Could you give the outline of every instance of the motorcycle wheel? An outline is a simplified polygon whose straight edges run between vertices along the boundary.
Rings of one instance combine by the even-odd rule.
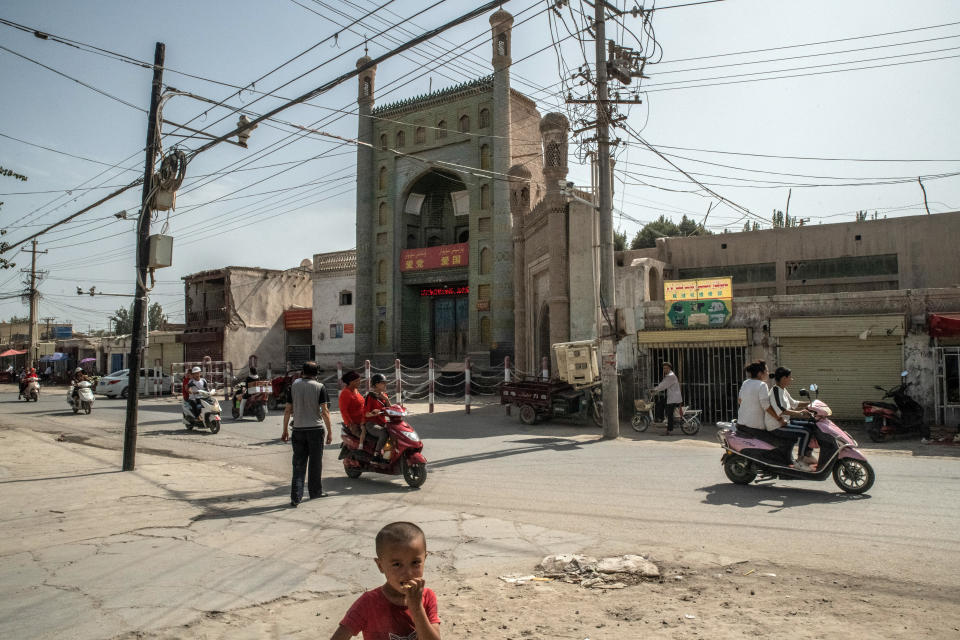
[[[880,426],[873,422],[871,425],[867,427],[867,434],[871,441],[876,442],[881,442],[885,440],[885,434],[882,433]]]
[[[258,422],[262,422],[266,417],[266,408],[262,405],[257,408],[256,413],[256,417]]]
[[[194,428],[194,424],[192,423],[186,423],[185,426],[188,431],[192,431]]]
[[[356,467],[348,466],[344,462],[344,469],[346,474],[348,478],[355,479],[359,478],[362,474],[362,470]]]
[[[427,476],[427,469],[425,464],[419,463],[410,463],[406,456],[401,461],[401,469],[405,480],[410,487],[417,488],[423,485]]]
[[[235,420],[240,418],[240,414],[239,409],[235,404],[231,409],[231,414],[233,419]]]
[[[875,482],[875,473],[871,466],[865,461],[853,458],[843,458],[836,463],[833,470],[833,478],[838,487],[849,494],[862,494],[869,490]]]
[[[206,426],[209,428],[211,433],[214,434],[218,433],[220,429],[220,420],[214,420],[208,418],[206,421]]]
[[[602,400],[598,397],[594,397],[590,410],[592,420],[596,426],[602,428],[603,426],[603,407]]]
[[[534,425],[537,421],[537,417],[536,410],[530,405],[521,405],[519,416],[522,423],[529,425]]]
[[[38,402],[39,397],[38,393],[32,391],[27,401],[32,400],[35,402]]]
[[[128,397],[128,389],[126,388],[121,392],[120,397],[123,399],[127,399]]]
[[[88,402],[83,402],[83,407],[85,414],[89,415],[92,411],[92,407],[90,403]]]
[[[79,406],[75,403],[71,405],[74,414],[78,414],[79,410]]]
[[[699,418],[694,417],[687,421],[683,421],[681,428],[682,432],[687,435],[695,435],[699,432],[701,424]]]
[[[649,416],[645,414],[637,414],[631,419],[631,424],[633,429],[638,432],[645,432],[649,427],[651,422]]]
[[[273,411],[277,410],[279,406],[279,402],[277,398],[273,396],[271,396],[268,401],[268,408]]]
[[[724,471],[726,475],[733,483],[745,485],[754,481],[758,473],[754,470],[751,462],[738,456],[729,456],[724,463]]]

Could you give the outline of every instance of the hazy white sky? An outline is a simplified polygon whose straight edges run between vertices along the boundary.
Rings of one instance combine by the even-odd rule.
[[[739,230],[747,219],[766,221],[774,208],[784,209],[791,185],[790,213],[820,223],[851,221],[861,208],[887,216],[926,214],[917,177],[923,175],[932,214],[960,209],[960,151],[960,129],[956,125],[960,48],[960,3],[948,0],[918,0],[907,4],[883,0],[733,0],[668,9],[694,0],[658,2],[652,21],[657,47],[646,70],[644,105],[630,107],[627,123],[676,165],[750,213],[724,205],[621,130],[614,205],[627,216],[614,221],[630,238],[643,224],[663,214],[678,220],[683,213],[702,219],[712,201],[709,228]],[[293,98],[354,67],[365,33],[374,56],[477,5],[458,1],[396,0],[348,31],[343,26],[388,0],[173,0],[159,5],[138,0],[8,0],[0,5],[0,18],[141,61],[152,61],[156,41],[166,43],[166,85],[258,114],[283,102],[260,91]],[[352,248],[355,244],[354,147],[329,138],[294,133],[291,123],[350,137],[356,135],[356,84],[352,81],[304,105],[289,109],[255,131],[246,150],[224,143],[193,160],[168,225],[175,238],[174,266],[161,271],[153,297],[176,322],[183,318],[182,275],[232,264],[288,269],[314,253]],[[27,183],[0,178],[0,225],[12,242],[78,210],[141,175],[152,71],[0,24],[0,165],[29,176]],[[108,314],[126,300],[75,295],[76,286],[124,294],[133,289],[133,224],[112,217],[118,210],[135,210],[142,196],[138,187],[41,238],[39,266],[47,271],[40,315],[73,322],[77,329],[106,328]],[[504,5],[515,17],[513,87],[537,100],[541,113],[563,109],[559,67],[575,69],[584,63],[580,44],[566,32],[583,24],[577,0],[548,21],[545,0],[515,0]],[[379,67],[377,77],[378,105],[490,73],[489,24],[484,16]],[[166,103],[165,119],[220,134],[233,128],[237,114],[181,95]],[[0,272],[0,295],[16,291],[28,254],[17,255],[18,270]],[[0,300],[0,319],[27,313],[19,299]],[[640,47],[630,34],[610,21],[606,33],[627,46]],[[638,18],[623,22],[651,52],[652,43]],[[198,140],[165,136],[164,147],[197,148]],[[305,54],[240,93],[226,85],[245,86],[307,50]],[[575,166],[571,179],[589,185],[589,171]],[[416,13],[411,20],[381,36],[378,32]],[[560,65],[550,37],[559,38]],[[593,42],[583,45],[592,61]]]

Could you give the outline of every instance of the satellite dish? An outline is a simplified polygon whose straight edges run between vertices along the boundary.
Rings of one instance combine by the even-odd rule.
[[[309,258],[306,258],[301,261],[300,266],[302,268],[312,268],[313,263],[312,262]]]

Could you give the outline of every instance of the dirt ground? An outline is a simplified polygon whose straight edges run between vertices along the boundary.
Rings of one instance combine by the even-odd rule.
[[[562,582],[536,582],[519,585],[502,582],[495,573],[459,578],[451,573],[427,573],[428,584],[437,592],[443,637],[527,640],[565,638],[584,640],[632,640],[649,637],[681,639],[784,638],[815,639],[840,637],[889,639],[960,638],[960,612],[956,592],[931,593],[921,585],[883,583],[780,566],[745,562],[727,566],[661,566],[662,577],[616,590],[596,590]],[[301,594],[258,606],[226,613],[212,613],[196,623],[153,634],[129,634],[120,637],[125,640],[139,639],[170,640],[185,638],[243,640],[257,638],[328,638],[358,593],[335,597]],[[515,569],[521,573],[534,571],[533,564]]]

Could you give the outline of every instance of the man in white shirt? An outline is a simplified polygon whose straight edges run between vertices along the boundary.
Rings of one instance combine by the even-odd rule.
[[[677,377],[673,370],[672,364],[668,362],[664,362],[662,366],[663,378],[659,385],[652,390],[653,394],[664,390],[667,392],[666,403],[666,407],[667,429],[665,435],[671,435],[674,427],[674,415],[677,407],[682,405],[682,397],[680,385]]]

